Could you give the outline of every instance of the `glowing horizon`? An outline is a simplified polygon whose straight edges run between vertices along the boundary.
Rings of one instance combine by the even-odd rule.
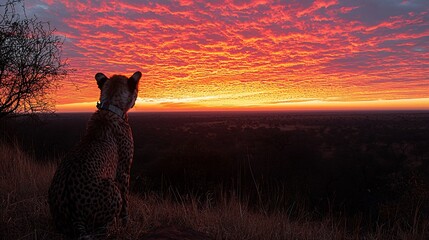
[[[429,5],[422,1],[338,1],[334,0],[316,1],[199,1],[175,0],[158,2],[133,0],[83,3],[73,1],[27,0],[26,5],[30,14],[34,14],[57,28],[58,34],[66,36],[64,47],[64,57],[69,59],[70,67],[76,69],[55,96],[58,111],[93,111],[99,94],[94,78],[95,73],[102,72],[109,76],[115,74],[123,74],[127,76],[138,70],[143,72],[135,111],[285,110],[429,110]]]

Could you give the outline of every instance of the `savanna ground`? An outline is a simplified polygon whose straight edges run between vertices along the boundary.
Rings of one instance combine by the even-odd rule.
[[[284,116],[270,115],[222,116],[141,116],[132,122],[136,144],[135,162],[132,172],[133,178],[130,202],[130,221],[126,228],[113,226],[109,239],[149,239],[148,235],[167,226],[181,232],[186,232],[195,239],[427,239],[429,235],[428,202],[428,125],[429,113],[407,114],[409,113],[389,115],[326,115]],[[68,122],[64,119],[45,125],[38,123],[36,128],[23,120],[2,125],[3,134],[0,145],[0,239],[63,239],[53,228],[46,198],[51,177],[60,158],[78,139],[84,128],[86,117],[74,118]]]

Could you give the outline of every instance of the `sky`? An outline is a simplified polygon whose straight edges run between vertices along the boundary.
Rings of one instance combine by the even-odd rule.
[[[34,15],[57,29],[57,34],[65,37],[63,56],[74,70],[66,80],[61,82],[61,88],[54,93],[58,111],[94,111],[100,93],[93,76],[99,71],[107,75],[120,74],[130,76],[136,71],[142,72],[139,95],[134,111],[187,111],[240,110],[356,110],[429,109],[429,0],[370,0],[270,1],[266,0],[246,1],[210,1],[169,0],[157,1],[133,0],[117,1],[25,0],[27,14]]]

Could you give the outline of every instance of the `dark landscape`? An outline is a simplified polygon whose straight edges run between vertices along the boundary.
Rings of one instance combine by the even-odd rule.
[[[322,222],[329,218],[339,235],[319,235],[321,239],[427,239],[429,229],[429,111],[380,112],[212,112],[174,113],[131,113],[129,117],[134,136],[135,150],[132,174],[131,190],[135,198],[146,199],[156,196],[158,202],[167,200],[173,204],[190,204],[197,209],[220,208],[232,199],[247,211],[264,217],[287,216],[288,221],[297,223]],[[84,133],[90,113],[42,115],[40,121],[29,118],[18,118],[1,123],[1,145],[16,146],[39,164],[53,166],[76,144]],[[218,233],[200,227],[213,239],[240,239]],[[294,239],[319,239],[311,236],[289,235]],[[170,219],[169,224],[185,226],[193,225]],[[2,195],[2,205],[6,204],[6,195]],[[247,239],[262,239],[257,234]],[[7,212],[3,212],[1,217],[4,223]],[[1,232],[11,234],[9,229]],[[3,188],[1,194],[7,194]]]

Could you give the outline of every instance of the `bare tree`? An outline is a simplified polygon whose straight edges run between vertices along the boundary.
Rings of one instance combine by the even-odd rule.
[[[49,93],[50,90],[58,86],[58,80],[62,79],[67,75],[66,62],[61,59],[61,54],[63,42],[63,38],[55,34],[55,29],[51,29],[49,23],[40,21],[35,17],[30,18],[26,16],[24,5],[20,0],[7,0],[5,4],[0,4],[0,118],[16,113],[25,114],[39,112],[53,112],[54,104]],[[17,10],[16,6],[22,6],[23,13],[19,14]]]

